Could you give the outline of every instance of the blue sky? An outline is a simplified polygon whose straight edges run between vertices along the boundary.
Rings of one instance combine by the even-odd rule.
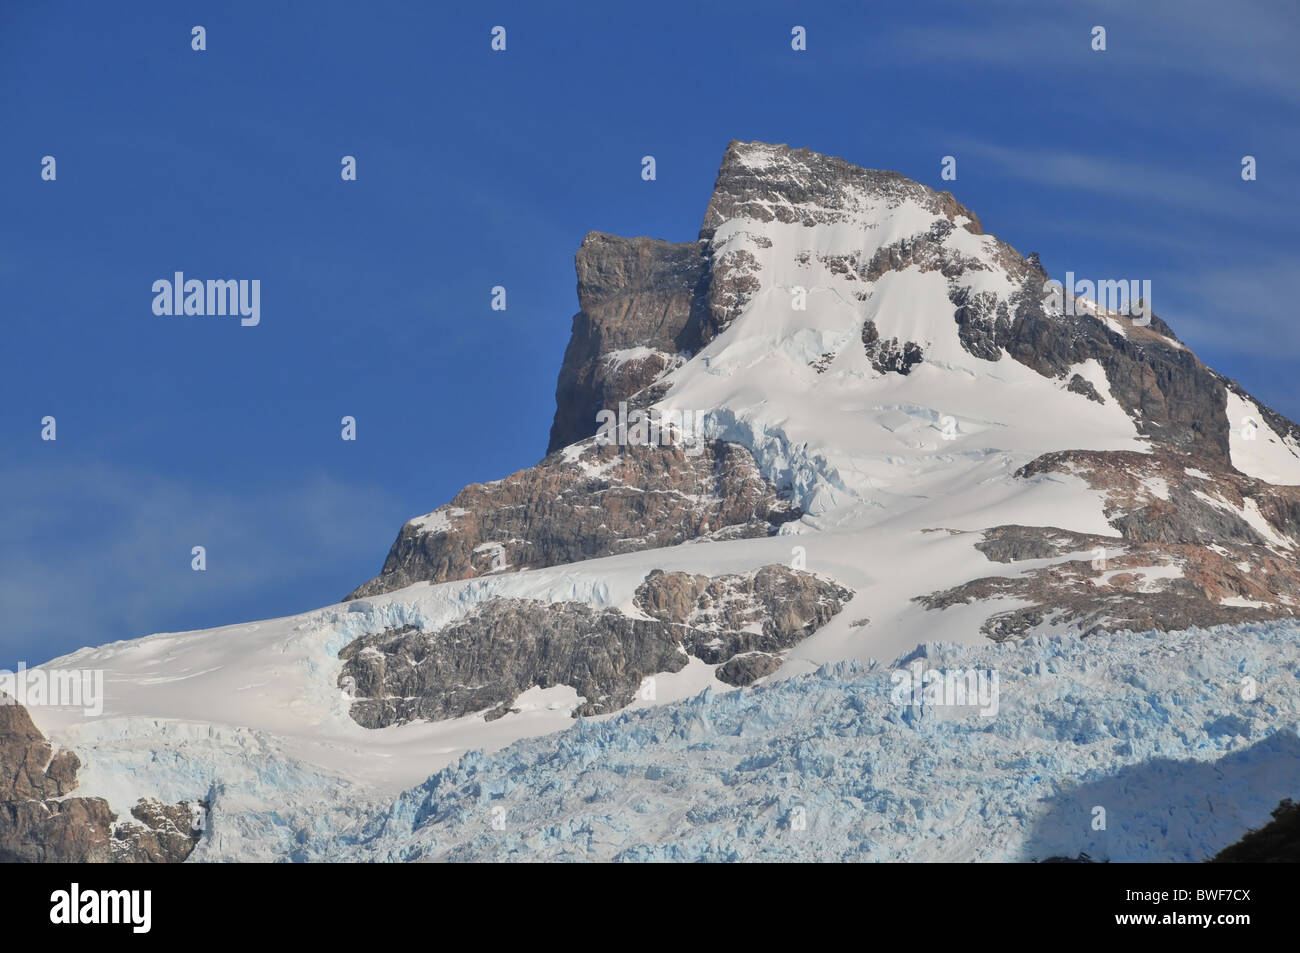
[[[0,12],[0,500],[0,666],[38,662],[86,644],[282,615],[332,602],[376,572],[402,521],[445,502],[466,483],[496,478],[536,462],[546,446],[555,382],[576,302],[572,256],[587,230],[693,240],[728,140],[784,141],[949,188],[1000,238],[1041,256],[1050,273],[1152,279],[1155,310],[1208,362],[1290,417],[1300,419],[1299,338],[1289,288],[1300,247],[1296,217],[1300,175],[1300,10],[1291,2],[962,3],[795,3],[618,5],[175,2],[6,4]],[[261,324],[153,315],[151,284],[179,270],[191,277],[261,279]],[[940,157],[957,156],[958,180],[940,181]],[[340,181],[341,156],[357,157],[358,181]],[[190,571],[191,546],[207,547],[208,571]],[[1259,181],[1240,180],[1244,154],[1258,157]],[[507,52],[489,50],[492,26],[507,27]],[[340,440],[341,416],[357,418],[358,441]],[[490,288],[507,287],[508,310],[490,310]],[[1107,52],[1090,50],[1092,26],[1107,27]],[[40,440],[40,419],[56,416],[58,441]],[[808,51],[790,50],[793,25],[807,28]],[[657,181],[639,178],[644,154],[657,157]],[[190,50],[193,25],[207,28],[207,51]],[[41,181],[42,156],[56,157],[57,180]]]

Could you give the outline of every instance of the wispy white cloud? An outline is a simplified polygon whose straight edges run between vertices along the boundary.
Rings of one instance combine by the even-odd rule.
[[[1062,150],[1013,147],[970,139],[958,139],[954,146],[955,151],[993,166],[1022,181],[1121,199],[1132,199],[1143,204],[1155,202],[1174,209],[1206,213],[1228,218],[1258,218],[1272,214],[1273,208],[1251,191],[1257,185],[1241,181],[1235,169],[1220,182],[1210,182],[1199,176],[1169,168],[1168,163],[1146,163],[1109,156]]]
[[[1159,278],[1159,283],[1170,290],[1169,299],[1176,313],[1171,312],[1170,322],[1178,335],[1198,350],[1293,362],[1293,355],[1300,353],[1300,328],[1295,319],[1295,299],[1292,284],[1296,270],[1294,259],[1274,256],[1262,261],[1195,271],[1184,271]],[[1156,312],[1163,311],[1157,301]]]
[[[924,60],[1021,71],[1070,69],[1092,54],[1090,29],[1098,25],[1107,28],[1108,54],[1136,74],[1154,78],[1208,79],[1244,92],[1267,95],[1281,102],[1300,103],[1300,72],[1294,68],[1295,51],[1300,44],[1300,19],[1292,0],[1146,0],[1138,5],[1124,0],[1065,5],[1044,4],[1027,0],[978,4],[976,9],[928,17],[925,26],[907,27],[891,34],[887,55],[904,62]]]
[[[347,585],[319,582],[334,577],[341,562],[357,566],[355,582],[377,566],[399,520],[393,502],[375,488],[349,485],[327,476],[312,476],[293,487],[242,489],[199,487],[161,475],[102,464],[58,464],[0,472],[0,494],[7,502],[0,515],[0,660],[37,662],[84,645],[149,634],[164,620],[173,620],[172,628],[199,628],[202,619],[220,618],[223,623],[241,621],[230,607],[251,603],[279,606],[286,612],[305,608],[277,598],[277,593],[316,592],[321,604],[341,597]],[[207,547],[208,572],[192,572],[190,550],[195,544]]]

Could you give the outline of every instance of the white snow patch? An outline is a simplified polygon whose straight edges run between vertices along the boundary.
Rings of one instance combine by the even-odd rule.
[[[466,513],[464,509],[453,507],[444,507],[423,516],[414,518],[408,521],[408,525],[421,532],[431,534],[445,532],[451,528],[452,521]]]
[[[1284,438],[1271,429],[1255,401],[1241,398],[1229,389],[1226,410],[1230,431],[1230,455],[1233,466],[1241,472],[1274,485],[1300,485],[1300,450],[1290,438]]]

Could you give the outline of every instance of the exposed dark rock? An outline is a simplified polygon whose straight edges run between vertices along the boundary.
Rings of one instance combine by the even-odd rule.
[[[983,234],[977,217],[947,192],[936,192],[896,172],[863,169],[839,158],[781,145],[732,141],[725,152],[699,238],[711,238],[717,228],[727,220],[741,215],[761,222],[774,221],[810,225],[843,220],[862,190],[895,204],[912,199],[951,221],[963,215],[968,221],[961,226],[974,234]]]
[[[720,666],[714,673],[718,680],[731,685],[744,686],[773,673],[779,668],[783,660],[780,656],[761,652],[752,652],[736,656]]]
[[[168,805],[152,800],[140,800],[132,810],[133,820],[120,820],[103,798],[66,796],[76,787],[76,774],[81,764],[75,753],[67,750],[56,751],[36,728],[25,708],[11,701],[0,705],[0,862],[51,862],[62,863],[117,862],[164,863],[185,861],[199,841],[202,830],[193,830],[191,803]]]
[[[1070,392],[1080,394],[1093,401],[1104,404],[1105,400],[1100,396],[1092,382],[1084,378],[1080,375],[1076,373],[1071,376],[1066,389]]]
[[[344,663],[340,679],[354,678],[357,699],[351,707],[352,718],[369,729],[416,720],[439,720],[504,707],[529,688],[571,685],[586,701],[576,714],[591,715],[619,709],[631,702],[644,677],[661,672],[678,672],[688,659],[680,649],[681,629],[629,617],[613,609],[596,610],[584,603],[547,603],[502,599],[490,601],[442,630],[428,634],[410,626],[354,640],[339,654]]]
[[[938,271],[947,278],[953,279],[970,270],[987,270],[987,266],[977,259],[957,252],[943,243],[954,227],[948,219],[939,218],[926,233],[898,240],[877,250],[865,267],[859,269],[859,276],[865,281],[875,281],[889,271],[901,271],[914,266],[921,272]]]
[[[76,787],[76,774],[80,767],[80,759],[71,751],[55,751],[36,727],[25,708],[0,693],[0,768],[0,802],[9,803],[33,800],[41,801],[64,796]]]
[[[736,444],[705,443],[697,454],[682,446],[597,446],[591,440],[569,454],[557,453],[532,467],[490,484],[471,484],[439,511],[433,528],[417,520],[404,524],[379,576],[350,593],[349,599],[390,591],[420,581],[439,582],[468,578],[490,572],[560,565],[602,556],[670,546],[694,539],[721,539],[766,536],[800,515],[798,507],[781,497],[761,476],[750,453]]]
[[[835,358],[836,353],[832,351],[821,354],[817,360],[810,362],[810,366],[819,374],[824,373]]]
[[[868,357],[874,369],[880,374],[894,372],[906,375],[917,364],[923,360],[922,348],[914,342],[907,341],[900,344],[898,339],[881,340],[873,321],[868,320],[864,323],[861,336]]]
[[[710,664],[718,664],[734,656],[750,652],[776,652],[788,648],[808,637],[836,614],[851,595],[849,591],[809,574],[774,565],[761,568],[754,576],[736,575],[713,577],[676,572],[652,571],[637,591],[636,604],[650,616],[688,629],[682,640],[689,652]]]
[[[457,621],[432,633],[408,626],[356,639],[339,653],[344,663],[338,683],[354,693],[351,715],[362,726],[374,728],[411,721],[452,718],[487,710],[488,721],[508,715],[515,697],[533,687],[572,686],[585,701],[574,714],[589,715],[614,711],[630,703],[646,677],[682,669],[691,655],[720,667],[719,679],[740,686],[771,673],[782,663],[782,652],[811,635],[837,613],[852,593],[818,577],[779,566],[766,566],[754,573],[713,577],[655,570],[636,591],[636,604],[650,619],[633,618],[613,608],[599,609],[578,602],[544,603],[514,599],[492,599]]]
[[[547,453],[592,436],[596,429],[596,414],[632,397],[680,362],[679,354],[693,352],[699,345],[701,334],[698,322],[703,314],[707,263],[698,242],[679,244],[645,238],[626,238],[594,232],[587,235],[575,256],[580,312],[574,317],[572,333],[558,379],[556,395],[557,406]],[[646,347],[648,354],[628,360],[611,360],[613,352]]]
[[[1000,360],[1007,342],[1011,336],[1011,313],[1007,303],[990,292],[971,293],[966,287],[950,291],[950,299],[955,306],[954,319],[958,326],[959,339],[963,347],[974,356],[990,361]]]
[[[135,821],[118,822],[115,832],[115,838],[131,842],[139,860],[146,862],[178,862],[188,857],[202,837],[202,827],[195,828],[196,810],[206,812],[208,803],[201,801],[193,805],[185,801],[175,804],[164,804],[154,799],[141,799],[130,811]]]
[[[518,714],[522,709],[510,707],[503,704],[484,714],[484,720],[488,722],[494,721],[508,714]]]
[[[992,614],[981,628],[993,640],[1021,637],[1046,622],[1073,625],[1086,635],[1098,627],[1167,630],[1291,617],[1300,603],[1300,566],[1293,555],[1300,546],[1300,488],[1271,486],[1226,470],[1194,476],[1186,472],[1187,457],[1124,452],[1068,451],[1043,456],[1017,473],[1026,478],[1053,471],[1077,476],[1105,494],[1104,512],[1122,538],[1077,533],[1054,527],[1000,526],[984,531],[975,546],[992,561],[1059,560],[1045,568],[1027,569],[1019,575],[983,577],[915,600],[932,609],[999,598],[1025,600],[1033,605]],[[1247,502],[1252,501],[1270,528],[1267,535],[1245,518]]]
[[[1043,859],[1040,863],[1097,863],[1087,853],[1081,852],[1076,857],[1060,856],[1054,856]]]
[[[1111,393],[1133,420],[1140,434],[1158,445],[1227,463],[1229,426],[1225,414],[1226,400],[1223,380],[1180,344],[1170,327],[1155,315],[1148,327],[1140,327],[1123,315],[1110,318],[1122,331],[1089,313],[1049,314],[1043,306],[1045,275],[1028,261],[1007,259],[1008,271],[1023,283],[1009,303],[988,292],[973,294],[956,286],[950,294],[962,344],[973,355],[991,361],[1000,359],[1003,352],[1047,377],[1060,378],[1086,359],[1096,359],[1105,372]],[[1001,246],[1009,257],[1016,254],[1009,246]]]
[[[1087,552],[1097,546],[1115,542],[1110,538],[1072,532],[1055,528],[1017,525],[1002,525],[985,530],[980,540],[973,545],[991,561],[1005,563],[1058,557],[1073,552]]]
[[[1042,624],[1045,616],[1045,610],[1036,606],[994,614],[982,624],[981,631],[992,640],[999,642],[1009,639],[1022,637],[1032,628]]]
[[[744,310],[760,286],[757,261],[751,252],[743,249],[731,249],[723,252],[713,257],[705,298],[707,311],[698,324],[705,342],[725,330]]]

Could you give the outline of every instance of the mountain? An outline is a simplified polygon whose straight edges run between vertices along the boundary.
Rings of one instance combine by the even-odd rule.
[[[1163,632],[1229,625],[1236,633],[1293,616],[1300,596],[1300,429],[1200,362],[1161,317],[1126,314],[1081,297],[1049,294],[1045,265],[990,235],[959,201],[900,175],[781,145],[730,143],[695,243],[588,234],[576,254],[579,308],[558,380],[547,456],[534,466],[461,493],[402,527],[380,572],[338,604],[294,617],[88,648],[46,666],[109,670],[105,717],[43,707],[30,713],[44,736],[81,758],[80,787],[120,809],[136,803],[210,803],[214,825],[195,856],[237,856],[250,849],[303,859],[329,855],[334,837],[392,811],[434,811],[397,798],[464,754],[567,728],[575,717],[606,719],[668,704],[666,719],[681,719],[686,699],[757,684],[761,693],[813,691],[825,664],[905,658],[920,644],[944,643],[973,657],[1004,644],[1069,644],[1071,665],[1120,649],[1124,631]],[[1122,770],[1154,750],[1099,754],[1096,770]],[[1268,720],[1235,732],[1259,742]],[[874,685],[842,687],[846,706]]]
[[[894,573],[862,597],[877,618],[898,615],[914,598],[930,609],[1011,599],[1030,605],[987,615],[980,627],[990,638],[1021,636],[1046,626],[1132,625],[1167,628],[1289,616],[1298,594],[1292,555],[1300,522],[1300,430],[1200,362],[1159,316],[1144,324],[1083,299],[1046,306],[1042,263],[983,233],[978,219],[953,198],[893,173],[863,170],[836,159],[782,146],[733,142],[727,150],[698,242],[681,244],[589,233],[576,255],[580,309],[559,377],[549,453],[538,465],[491,484],[470,486],[448,504],[404,525],[379,575],[350,594],[357,599],[426,581],[437,583],[699,541],[782,534],[838,546],[846,533],[899,534],[909,541],[888,547],[891,564],[926,531],[958,535],[960,550],[981,552],[985,575],[939,584],[933,572]],[[638,447],[598,447],[592,438],[600,410],[675,406],[704,414],[708,441],[698,458]],[[857,589],[874,587],[859,575],[841,580]],[[795,289],[806,289],[806,311],[793,306]],[[1099,548],[1108,572],[1090,571]]]

